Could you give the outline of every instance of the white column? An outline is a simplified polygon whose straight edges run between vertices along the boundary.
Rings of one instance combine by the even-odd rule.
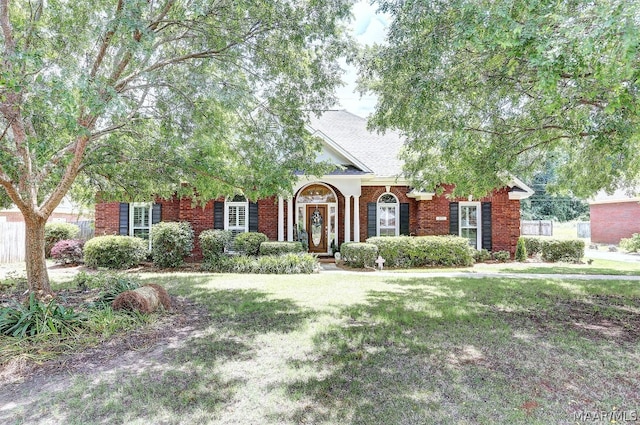
[[[293,204],[293,200],[294,199],[291,198],[287,199],[287,241],[293,241],[293,223],[294,223],[293,219],[294,211]]]
[[[283,199],[280,195],[278,198],[278,241],[284,241],[284,210]]]
[[[351,207],[350,205],[351,195],[345,195],[345,210],[344,221],[345,219],[344,229],[345,233],[344,238],[344,242],[351,242]]]
[[[353,226],[354,238],[353,237],[354,242],[360,242],[360,221],[359,204],[359,200],[360,196],[354,196],[354,203],[353,212],[354,222]]]

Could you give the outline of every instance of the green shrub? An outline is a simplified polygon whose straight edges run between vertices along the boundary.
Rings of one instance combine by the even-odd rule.
[[[146,258],[148,247],[148,243],[144,240],[136,237],[126,236],[98,236],[87,241],[84,247],[84,261],[87,266],[92,268],[103,267],[113,269],[126,269],[138,264]]]
[[[205,261],[210,261],[222,255],[227,247],[229,249],[232,239],[232,232],[227,230],[208,229],[200,233],[199,238],[200,247]]]
[[[245,232],[237,235],[233,242],[235,250],[241,253],[252,256],[257,256],[259,252],[260,244],[264,242],[268,241],[268,237],[262,233],[256,232]]]
[[[511,258],[509,251],[503,250],[501,251],[497,251],[493,253],[493,257],[496,261],[501,262],[506,262],[510,260]]]
[[[584,254],[585,244],[583,240],[552,240],[544,240],[542,243],[542,260],[548,262],[556,262],[560,261],[569,262],[580,262]]]
[[[303,252],[303,246],[301,242],[262,242],[259,249],[259,255],[279,255],[288,253],[292,253]]]
[[[83,314],[75,312],[72,308],[66,308],[53,300],[46,304],[41,302],[36,299],[34,293],[31,293],[26,305],[16,303],[10,307],[4,307],[0,308],[0,334],[8,336],[21,338],[43,334],[58,334],[64,336],[69,335],[81,327],[86,318]]]
[[[266,274],[307,274],[311,273],[316,269],[318,262],[316,257],[307,253],[287,253],[278,256],[270,255],[261,256],[257,258],[243,255],[235,256],[219,256],[202,264],[202,269],[206,271],[221,273],[240,273],[245,274],[249,273]]]
[[[477,250],[473,253],[474,259],[476,263],[480,263],[485,262],[491,259],[491,253],[486,249],[479,249],[481,250]]]
[[[186,256],[190,255],[193,248],[194,238],[194,233],[191,225],[187,222],[161,222],[154,225],[151,230],[152,246],[152,256],[154,264],[159,267],[172,268],[182,265]]]
[[[631,238],[624,238],[620,240],[620,247],[624,249],[625,251],[630,252],[636,252],[640,251],[640,233],[634,233]]]
[[[455,236],[424,236],[418,237],[398,236],[396,237],[375,237],[367,239],[368,243],[375,244],[379,249],[379,255],[385,259],[385,266],[401,268],[432,266],[469,266],[473,264],[475,250],[469,246],[468,239]]]
[[[374,244],[370,243],[352,242],[346,242],[341,245],[341,256],[347,265],[357,268],[370,267],[374,267],[378,254],[378,247]]]
[[[519,262],[523,262],[527,260],[528,256],[525,241],[522,237],[518,239],[516,249],[515,256],[515,260]]]
[[[518,240],[522,239],[524,242],[526,250],[528,257],[532,257],[542,252],[542,243],[543,239],[535,237],[531,237],[521,236]]]
[[[45,256],[50,259],[51,255],[51,250],[56,243],[62,240],[68,240],[77,238],[80,232],[78,225],[67,223],[47,223],[45,226]]]
[[[53,258],[57,264],[65,265],[68,264],[78,264],[82,262],[83,258],[83,248],[85,241],[83,240],[74,239],[72,240],[62,240],[57,242],[51,249],[51,258]]]

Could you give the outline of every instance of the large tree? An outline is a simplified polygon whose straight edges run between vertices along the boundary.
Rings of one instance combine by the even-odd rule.
[[[76,181],[96,188],[105,196],[149,201],[153,195],[185,194],[210,198],[240,190],[252,198],[288,190],[296,170],[317,171],[313,153],[317,145],[303,132],[307,113],[333,104],[333,90],[341,79],[336,60],[350,46],[341,22],[349,16],[351,0],[100,0],[88,1],[42,0],[22,1],[0,0],[0,187],[0,200],[13,202],[25,216],[27,245],[27,276],[30,289],[42,295],[51,293],[44,255],[44,226],[47,218]]]
[[[527,177],[549,158],[563,158],[558,167],[558,183],[576,194],[586,196],[600,190],[637,184],[640,176],[640,100],[639,96],[640,58],[640,2],[624,0],[503,0],[377,0],[380,9],[392,18],[385,44],[373,47],[360,56],[361,87],[378,95],[379,101],[370,122],[377,129],[397,128],[407,134],[406,170],[417,186],[429,187],[440,182],[456,183],[459,194],[482,194],[503,183],[510,173]]]

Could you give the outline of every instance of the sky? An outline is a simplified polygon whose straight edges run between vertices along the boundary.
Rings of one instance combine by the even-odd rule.
[[[385,30],[388,24],[388,17],[376,13],[377,6],[371,6],[368,0],[356,2],[352,10],[354,18],[350,24],[352,34],[358,42],[368,45],[375,43],[382,43],[385,35]],[[337,93],[340,102],[335,108],[343,109],[365,118],[372,112],[375,106],[376,100],[374,96],[369,94],[361,96],[359,93],[355,92],[357,74],[354,67],[346,64],[346,61],[342,61],[342,66],[345,71],[343,78],[345,86],[338,88]]]

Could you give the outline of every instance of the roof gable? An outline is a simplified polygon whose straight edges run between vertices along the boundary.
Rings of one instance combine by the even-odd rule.
[[[322,138],[324,142],[322,155],[324,159],[349,160],[350,164],[364,171],[372,173],[379,177],[396,177],[402,174],[402,161],[397,157],[404,144],[398,133],[391,131],[381,134],[369,131],[367,127],[367,120],[344,110],[325,111],[320,117],[312,117],[308,126],[310,132]],[[349,164],[338,163],[345,166]]]

